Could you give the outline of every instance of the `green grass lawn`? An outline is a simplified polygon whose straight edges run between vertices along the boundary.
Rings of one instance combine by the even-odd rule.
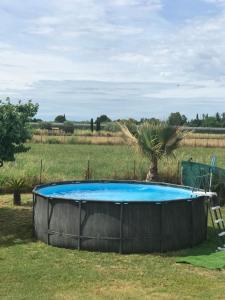
[[[41,159],[43,162],[43,168],[42,181],[47,182],[61,180],[84,179],[87,168],[87,161],[90,159],[91,179],[134,179],[134,160],[136,163],[136,179],[144,180],[148,168],[149,162],[139,154],[134,152],[133,149],[127,146],[109,145],[79,145],[57,144],[50,145],[48,144],[31,144],[31,151],[17,155],[16,162],[5,163],[4,167],[1,170],[1,174],[0,179],[3,180],[7,177],[22,177],[26,178],[27,184],[30,188],[39,182],[40,166]],[[159,165],[159,171],[163,181],[172,182],[179,182],[178,169],[178,161],[192,157],[194,161],[209,163],[211,154],[216,154],[218,158],[218,166],[225,167],[224,150],[220,148],[200,148],[182,147],[177,151],[175,159],[162,160]]]
[[[12,195],[0,196],[0,299],[92,299],[205,299],[225,299],[225,270],[209,270],[185,264],[176,263],[178,258],[195,252],[195,256],[201,248],[195,247],[194,249],[161,255],[157,254],[141,255],[122,255],[110,253],[100,253],[62,249],[49,246],[32,239],[32,215],[30,195],[23,195],[23,205],[19,207],[12,207]]]

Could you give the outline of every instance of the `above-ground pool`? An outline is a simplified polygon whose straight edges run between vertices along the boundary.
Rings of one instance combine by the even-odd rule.
[[[137,182],[87,181],[83,182],[62,182],[39,186],[34,189],[33,212],[34,231],[38,239],[52,245],[68,248],[102,251],[110,251],[124,253],[161,252],[194,246],[206,239],[207,231],[207,200],[205,196],[198,195],[189,188],[173,185]]]

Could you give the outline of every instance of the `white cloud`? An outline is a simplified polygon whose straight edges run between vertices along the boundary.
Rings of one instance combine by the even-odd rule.
[[[153,10],[159,10],[161,9],[163,5],[161,0],[148,0],[143,2],[142,0],[110,0],[111,5],[122,6],[134,6],[139,7],[137,6],[142,6],[144,5],[146,9]]]
[[[204,0],[205,2],[219,5],[224,5],[225,4],[225,0]]]
[[[110,59],[117,61],[139,64],[142,63],[148,63],[152,61],[150,57],[141,54],[131,53],[126,53],[124,54],[115,56]]]
[[[182,85],[179,84],[171,86],[162,90],[155,91],[144,95],[146,96],[144,97],[152,98],[156,98],[181,99],[188,99],[192,98],[197,99],[203,99],[208,98],[217,99],[221,99],[222,104],[225,92],[225,84],[224,86],[217,83],[213,81],[202,81],[197,84],[186,84]]]
[[[13,4],[6,0],[1,0],[0,5],[1,28],[0,59],[0,96],[6,93],[21,95],[22,88],[37,92],[33,87],[34,83],[46,81],[64,81],[65,86],[69,81],[84,80],[94,80],[116,82],[154,82],[154,90],[146,90],[137,94],[144,104],[151,98],[164,100],[174,98],[178,103],[180,99],[197,99],[216,96],[219,100],[224,93],[225,73],[224,69],[225,61],[225,12],[220,7],[225,1],[203,0],[189,0],[190,6],[193,1],[198,1],[202,3],[207,1],[218,5],[209,5],[218,9],[215,13],[195,16],[178,22],[173,15],[165,1],[157,0],[64,0],[62,5],[62,0],[35,0],[31,3],[27,0],[15,0]],[[113,99],[107,94],[109,102]],[[50,90],[55,99],[54,90]],[[46,88],[46,84],[42,84],[42,88]],[[91,92],[88,97],[93,97]]]

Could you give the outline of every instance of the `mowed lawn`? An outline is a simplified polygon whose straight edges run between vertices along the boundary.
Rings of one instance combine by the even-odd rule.
[[[111,253],[100,253],[63,249],[45,245],[32,239],[32,221],[31,195],[23,195],[23,205],[17,208],[12,206],[12,195],[0,196],[0,299],[91,299],[205,299],[225,299],[225,270],[215,271],[176,263],[179,252],[161,255],[157,254],[141,255],[122,255]]]
[[[225,299],[225,270],[215,271],[176,263],[177,258],[182,257],[182,252],[170,253],[161,255],[157,254],[145,255],[120,255],[112,253],[98,253],[55,248],[33,240],[32,235],[32,221],[31,195],[23,195],[23,205],[17,208],[12,206],[12,195],[0,195],[0,299]],[[40,160],[43,159],[43,181],[49,181],[71,179],[84,179],[88,159],[90,159],[91,172],[93,179],[109,178],[114,179],[132,179],[135,159],[138,179],[144,178],[149,163],[127,146],[67,145],[31,144],[31,151],[18,155],[15,163],[6,163],[1,170],[1,178],[8,176],[23,176],[29,179],[33,176],[39,177]],[[177,160],[186,159],[192,158],[200,162],[209,162],[213,153],[218,156],[218,166],[225,167],[224,149],[206,148],[186,148],[178,149],[176,160],[162,161],[160,165],[160,172],[174,177],[177,173]]]
[[[18,154],[15,162],[6,163],[1,170],[1,174],[0,181],[7,177],[21,177],[26,178],[27,185],[31,187],[35,184],[39,182],[41,159],[43,164],[42,182],[46,182],[62,180],[84,179],[87,169],[87,162],[90,161],[90,175],[91,179],[137,179],[141,180],[145,178],[150,163],[132,148],[125,145],[80,145],[58,144],[31,144],[31,150],[26,153]],[[176,158],[163,159],[159,165],[159,171],[163,181],[172,182],[179,182],[178,169],[178,161],[188,159],[192,157],[194,161],[209,163],[212,154],[216,154],[218,158],[218,166],[225,167],[225,151],[220,148],[200,148],[182,147],[176,153]]]

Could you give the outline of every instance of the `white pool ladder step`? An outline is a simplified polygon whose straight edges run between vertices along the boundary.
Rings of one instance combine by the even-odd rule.
[[[216,220],[215,219],[215,224],[217,224],[225,221],[221,218]]]
[[[212,203],[212,198],[210,201],[210,214],[212,222],[214,229],[217,229],[218,235],[221,241],[221,246],[220,246],[216,249],[220,251],[225,251],[225,223],[222,215],[221,208],[219,205],[214,206]]]
[[[221,246],[223,247],[217,247],[217,250],[221,251],[225,251],[225,245]]]
[[[211,207],[211,208],[213,211],[218,210],[220,210],[220,206],[213,206],[215,207]]]

